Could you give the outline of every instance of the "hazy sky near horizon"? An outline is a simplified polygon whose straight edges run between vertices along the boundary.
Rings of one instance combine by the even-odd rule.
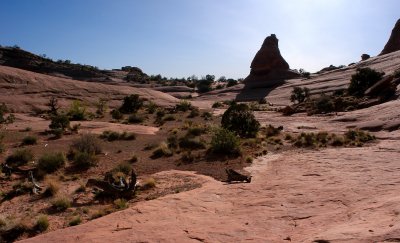
[[[71,0],[65,1],[43,0],[0,0],[0,45],[18,45],[22,48],[37,54],[44,54],[53,59],[68,59],[73,62],[92,65],[108,69],[129,65],[139,67],[148,74],[161,74],[168,77],[187,77],[193,74],[199,76],[210,74],[235,78],[247,77],[253,57],[259,49],[265,37],[273,33],[278,36],[281,53],[292,68],[302,68],[313,72],[330,65],[346,65],[360,60],[361,54],[366,53],[375,56],[382,50],[396,21],[400,18],[400,0],[194,0]]]

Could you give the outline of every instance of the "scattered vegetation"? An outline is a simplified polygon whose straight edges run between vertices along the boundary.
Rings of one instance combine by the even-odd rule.
[[[303,103],[305,100],[309,98],[310,94],[310,92],[308,88],[306,87],[300,88],[302,87],[294,87],[291,94],[290,98],[291,102]]]
[[[175,109],[178,111],[186,112],[187,111],[192,109],[193,108],[191,103],[189,101],[185,100],[182,100],[184,101],[180,101],[177,105],[176,103]]]
[[[246,104],[238,104],[234,103],[226,110],[222,117],[221,123],[222,127],[226,129],[234,132],[241,137],[255,137],[260,128],[260,124],[255,118],[253,113]]]
[[[115,208],[119,210],[122,210],[128,208],[128,202],[124,199],[116,199],[114,202]]]
[[[52,206],[58,211],[64,211],[69,208],[71,207],[71,201],[64,195],[58,195],[56,198],[51,201]]]
[[[100,138],[104,139],[111,142],[111,141],[120,140],[134,140],[136,139],[136,135],[133,133],[124,132],[120,133],[115,131],[111,131],[107,130],[108,131],[104,131],[100,136]]]
[[[81,224],[82,221],[80,216],[78,215],[74,217],[73,217],[69,223],[69,226],[75,226]]]
[[[133,114],[129,115],[127,122],[128,120],[128,123],[135,124],[142,123],[144,121],[144,117],[135,113],[136,114]]]
[[[19,166],[24,165],[33,160],[34,156],[31,150],[27,149],[19,149],[15,151],[10,155],[6,158],[6,163],[11,166]]]
[[[47,216],[45,215],[40,215],[38,218],[34,227],[34,229],[40,232],[44,232],[48,229],[49,225],[49,221]]]
[[[68,154],[68,158],[72,160],[73,164],[78,168],[83,169],[87,169],[97,164],[97,159],[96,155],[101,153],[101,147],[97,139],[94,135],[90,134],[83,134],[71,144]]]
[[[152,159],[155,159],[163,157],[169,157],[173,155],[173,152],[169,149],[168,145],[164,142],[162,142],[153,152],[151,156]]]
[[[380,80],[381,80],[383,76],[386,73],[376,71],[370,68],[358,68],[356,74],[352,75],[351,81],[349,86],[348,89],[348,93],[355,96],[359,97],[363,96],[365,91],[370,87]]]
[[[37,137],[33,136],[27,136],[25,137],[24,137],[21,144],[22,146],[27,145],[32,145],[37,144]]]
[[[143,101],[139,96],[138,94],[132,94],[132,95],[124,97],[123,102],[123,103],[119,109],[120,112],[124,114],[129,114],[137,112],[143,105]]]
[[[69,110],[67,114],[68,114],[70,120],[75,121],[79,121],[86,120],[87,112],[86,113],[86,108],[82,103],[82,102],[78,100],[74,100],[71,105]]]
[[[215,130],[211,140],[211,146],[210,148],[213,153],[217,154],[236,155],[240,154],[239,141],[239,140],[234,133],[228,130],[223,128],[220,128]]]
[[[65,159],[66,161],[64,154],[61,152],[48,152],[50,153],[46,153],[41,156],[38,162],[37,167],[39,171],[46,174],[55,172],[56,171],[61,168],[65,165]]]

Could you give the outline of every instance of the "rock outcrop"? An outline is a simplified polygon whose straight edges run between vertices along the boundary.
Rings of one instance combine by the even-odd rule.
[[[283,82],[283,80],[291,78],[298,77],[299,74],[289,69],[289,65],[281,55],[278,44],[278,40],[275,34],[270,34],[264,41],[260,49],[255,56],[251,64],[251,70],[250,74],[244,81],[247,88],[248,86],[255,87],[271,87]]]
[[[400,50],[400,18],[396,23],[394,28],[393,29],[390,37],[384,48],[380,54],[378,55],[382,55],[386,54]]]
[[[366,54],[362,54],[361,57],[361,61],[364,61],[369,59],[370,57],[370,55]]]

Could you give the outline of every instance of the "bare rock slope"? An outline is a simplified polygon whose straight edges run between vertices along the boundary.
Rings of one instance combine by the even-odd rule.
[[[389,39],[387,43],[384,48],[380,54],[381,55],[387,54],[393,52],[400,50],[400,18],[396,23],[394,28],[393,29]]]

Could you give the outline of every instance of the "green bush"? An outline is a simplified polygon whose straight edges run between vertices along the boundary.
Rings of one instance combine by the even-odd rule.
[[[46,231],[48,229],[49,225],[48,217],[45,215],[41,215],[37,220],[35,225],[34,227],[37,231],[42,232]]]
[[[310,93],[309,89],[306,87],[303,88],[299,87],[294,87],[291,94],[290,98],[291,102],[295,102],[300,103],[304,102],[309,97]]]
[[[124,133],[119,133],[115,131],[111,131],[107,130],[106,131],[102,131],[104,132],[100,135],[100,138],[105,139],[108,141],[123,140],[132,140],[136,139],[136,135],[134,133],[122,132]]]
[[[37,143],[37,137],[33,136],[28,136],[24,137],[21,144],[24,145],[33,145]]]
[[[47,173],[52,173],[63,167],[65,164],[65,157],[63,153],[61,152],[53,152],[51,153],[47,153],[41,156],[38,162],[37,166],[38,170]]]
[[[124,97],[123,102],[123,103],[119,109],[120,112],[126,114],[134,113],[138,111],[143,105],[143,101],[139,96],[138,94],[132,94],[132,95]]]
[[[255,118],[253,113],[246,104],[238,104],[234,103],[226,110],[222,117],[221,123],[222,127],[226,129],[234,132],[241,137],[255,137],[260,128],[260,124]]]
[[[68,128],[70,127],[70,121],[68,116],[61,114],[57,114],[59,115],[55,115],[51,116],[51,122],[49,126],[50,129],[54,131],[56,130],[60,130],[63,132]]]
[[[123,115],[119,110],[115,110],[115,109],[110,112],[113,119],[118,120],[119,120],[123,119]]]
[[[84,134],[79,137],[79,138],[74,140],[70,146],[70,152],[84,152],[90,154],[96,155],[101,153],[102,150],[98,140],[94,135],[90,134]]]
[[[102,98],[99,98],[98,102],[96,104],[96,114],[101,117],[103,117],[107,110],[107,100]]]
[[[239,140],[234,133],[226,129],[222,128],[220,128],[215,131],[212,137],[211,142],[211,148],[210,148],[213,153],[220,154],[232,155],[236,155],[240,153],[239,142]]]
[[[210,78],[209,79],[205,79],[197,81],[196,84],[197,90],[199,93],[203,93],[208,92],[212,90],[212,85],[214,82],[214,80]]]
[[[86,120],[86,107],[78,100],[74,100],[72,103],[68,112],[68,115],[71,121],[76,121]]]
[[[363,96],[365,91],[370,87],[380,80],[381,80],[385,73],[383,72],[378,72],[370,68],[358,68],[356,74],[352,75],[350,84],[348,88],[348,92],[349,94],[354,96],[361,97]]]
[[[214,102],[212,106],[212,108],[219,108],[223,107],[223,103],[221,102]]]
[[[28,162],[33,160],[34,156],[31,150],[25,149],[20,149],[15,151],[14,152],[14,153],[10,155],[6,158],[6,163],[10,165],[11,166],[19,166],[27,164]]]
[[[175,109],[178,111],[186,112],[187,111],[191,109],[192,109],[192,105],[189,101],[185,100],[180,101],[179,103],[175,105]]]
[[[85,152],[76,152],[73,156],[72,162],[75,167],[79,169],[85,170],[90,168],[91,167],[96,165],[98,161],[97,157],[93,154],[92,154]]]
[[[330,96],[323,94],[321,94],[315,101],[315,105],[314,103],[316,113],[327,113],[335,111],[335,106],[334,102]]]

